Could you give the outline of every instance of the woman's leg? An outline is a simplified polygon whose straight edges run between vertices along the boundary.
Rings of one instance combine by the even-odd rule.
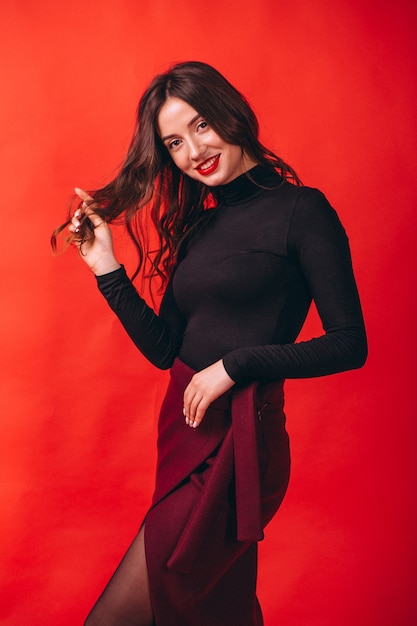
[[[140,530],[105,589],[85,621],[85,626],[153,626],[154,622],[149,593],[148,577],[144,546],[144,525]]]

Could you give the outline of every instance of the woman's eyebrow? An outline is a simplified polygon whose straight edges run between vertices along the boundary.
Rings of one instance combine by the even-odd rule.
[[[198,113],[187,123],[187,127],[191,127],[197,120],[200,116],[201,117],[199,113]],[[161,139],[163,142],[177,135],[174,132],[173,134],[167,135],[163,137],[161,137]]]

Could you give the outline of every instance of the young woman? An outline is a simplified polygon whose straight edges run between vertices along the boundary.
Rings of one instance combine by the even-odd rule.
[[[109,185],[91,194],[75,189],[82,202],[69,220],[70,236],[84,261],[96,276],[99,288],[138,348],[158,368],[171,368],[170,382],[159,418],[157,476],[152,504],[131,547],[88,617],[86,625],[185,626],[259,626],[264,623],[256,595],[257,542],[284,497],[289,477],[290,457],[283,410],[283,379],[320,376],[362,366],[366,358],[366,338],[346,235],[335,212],[319,190],[303,187],[292,169],[258,141],[258,121],[243,96],[211,66],[197,62],[181,63],[155,78],[139,102],[137,127],[120,174]],[[139,251],[141,268],[151,262],[151,274],[163,280],[164,294],[158,314],[144,302],[114,255],[109,224],[122,214]],[[313,298],[323,322],[324,334],[308,341],[295,343]],[[149,208],[160,240],[156,254],[149,253],[147,235],[140,218]]]

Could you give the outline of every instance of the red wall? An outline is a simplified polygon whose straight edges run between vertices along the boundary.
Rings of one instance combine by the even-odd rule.
[[[70,0],[3,0],[0,7],[1,38],[0,167],[2,198],[1,250],[0,505],[1,595],[0,622],[6,626],[68,626],[79,625],[135,533],[149,501],[153,483],[156,412],[167,380],[136,352],[96,290],[94,280],[73,252],[53,259],[48,242],[51,229],[62,221],[74,184],[90,189],[108,180],[120,162],[130,136],[137,99],[153,75],[175,61],[197,59],[212,63],[246,94],[259,115],[264,141],[294,165],[306,184],[320,187],[337,209],[349,233],[369,334],[370,358],[363,370],[318,380],[290,381],[287,386],[287,413],[293,453],[293,474],[288,496],[262,544],[259,589],[267,626],[412,626],[417,620],[415,600],[416,512],[415,493],[416,384],[415,193],[416,159],[415,90],[416,65],[414,5],[413,1],[295,0],[286,3],[269,0],[198,3],[187,0]],[[312,318],[304,335],[321,332]],[[121,255],[130,268],[133,256],[122,250]]]

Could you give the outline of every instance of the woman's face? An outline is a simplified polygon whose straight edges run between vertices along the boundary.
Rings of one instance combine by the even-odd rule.
[[[175,97],[169,97],[163,105],[158,116],[158,133],[176,165],[184,174],[209,186],[224,185],[254,166],[255,162],[243,153],[239,146],[227,143],[213,130],[199,113],[183,100]]]

